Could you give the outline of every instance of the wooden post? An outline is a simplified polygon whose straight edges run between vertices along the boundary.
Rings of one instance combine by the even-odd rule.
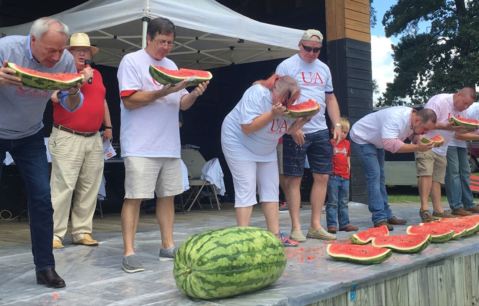
[[[371,56],[370,11],[370,0],[325,0],[326,22],[326,37],[328,57],[328,63],[332,73],[334,89],[341,109],[341,115],[349,118],[351,124],[372,111],[372,79]],[[354,150],[351,160],[351,200],[358,202],[367,203],[367,187],[361,164]]]

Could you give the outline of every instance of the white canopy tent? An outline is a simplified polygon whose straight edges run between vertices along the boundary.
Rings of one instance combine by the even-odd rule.
[[[230,65],[288,57],[295,52],[303,31],[259,22],[244,16],[212,0],[91,0],[83,4],[53,16],[65,22],[70,28],[70,32],[87,32],[90,36],[93,45],[98,46],[102,51],[94,57],[94,63],[111,66],[117,66],[123,55],[136,50],[144,46],[146,35],[146,18],[164,17],[170,19],[177,27],[175,47],[169,56],[178,66],[199,69],[206,69]],[[31,23],[0,28],[0,32],[4,35],[26,35],[29,31]]]

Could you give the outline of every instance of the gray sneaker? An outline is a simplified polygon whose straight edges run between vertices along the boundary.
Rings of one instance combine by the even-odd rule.
[[[132,273],[144,271],[144,268],[136,254],[132,254],[134,255],[124,256],[122,262],[122,268],[125,272],[130,273]]]
[[[177,250],[177,248],[175,247],[171,247],[169,248],[160,248],[159,255],[159,259],[160,261],[164,261],[173,260],[175,257]]]

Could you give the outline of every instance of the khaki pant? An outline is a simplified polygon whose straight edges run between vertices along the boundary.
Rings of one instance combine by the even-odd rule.
[[[104,165],[102,140],[100,134],[88,137],[73,134],[53,128],[49,141],[49,149],[52,159],[52,170],[50,183],[51,191],[52,204],[54,211],[53,219],[54,223],[54,236],[63,239],[67,231],[69,215],[71,210],[71,232],[73,236],[84,233],[91,233],[93,216],[96,208],[97,197],[102,178]]]

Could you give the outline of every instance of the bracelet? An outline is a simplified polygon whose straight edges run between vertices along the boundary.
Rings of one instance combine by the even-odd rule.
[[[112,127],[110,126],[105,126],[102,128],[107,129],[112,129]]]

